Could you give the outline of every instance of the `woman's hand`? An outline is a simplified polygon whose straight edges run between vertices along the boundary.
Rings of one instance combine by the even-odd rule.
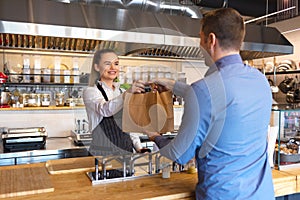
[[[136,152],[139,153],[151,153],[151,149],[144,147],[140,149]]]

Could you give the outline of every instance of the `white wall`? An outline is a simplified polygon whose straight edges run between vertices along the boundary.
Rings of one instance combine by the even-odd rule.
[[[186,73],[187,83],[190,84],[198,80],[203,78],[208,68],[204,63],[204,61],[186,61],[182,63],[182,71]]]
[[[278,29],[294,47],[294,53],[289,55],[277,56],[276,57],[276,63],[280,63],[279,62],[287,59],[291,59],[295,61],[299,70],[300,66],[299,68],[300,58],[300,39],[299,41],[300,35],[300,17],[296,17],[291,19],[290,19],[271,24],[269,25]],[[262,65],[262,59],[258,59],[254,60],[254,66],[258,66]],[[270,58],[264,58],[265,62],[265,63],[269,61],[273,62],[273,58],[272,57]]]
[[[10,111],[0,110],[0,127],[16,128],[35,127],[45,127],[47,131],[49,137],[63,137],[70,136],[70,131],[75,129],[75,119],[87,119],[85,109],[55,110],[26,110]]]
[[[70,131],[75,129],[75,119],[87,119],[85,109],[55,110],[16,110],[10,111],[0,110],[0,127],[18,128],[29,127],[37,127],[41,126],[46,128],[49,137],[65,137],[70,135]],[[160,66],[166,66],[176,71],[182,71],[182,61],[174,59],[162,59],[146,58],[136,59],[132,58],[122,57],[120,60],[120,64],[125,66],[141,66],[145,65]],[[23,60],[22,54],[12,53],[4,53],[3,57],[4,61],[9,61],[10,65],[13,66],[21,65]],[[89,73],[91,65],[92,59],[90,55],[86,57],[80,57],[79,62],[80,72]],[[191,81],[199,77],[201,73],[197,77],[193,77],[199,69],[198,70],[198,65],[193,66],[190,64],[185,64],[187,73],[189,81]],[[47,67],[53,63],[53,55],[42,55],[42,67]],[[61,63],[66,64],[70,69],[72,65],[72,56],[65,57],[61,56]],[[34,63],[34,57],[32,54],[30,57],[32,63]]]

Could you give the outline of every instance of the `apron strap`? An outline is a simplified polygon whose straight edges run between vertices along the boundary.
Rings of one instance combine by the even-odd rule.
[[[99,83],[98,81],[97,86],[97,87],[102,94],[105,100],[108,101],[108,98],[103,88]]]
[[[97,86],[97,87],[102,94],[105,100],[108,101],[108,97],[107,97],[106,93],[103,88],[99,83],[98,81]],[[120,89],[122,88],[119,88],[120,93],[122,93],[124,92]]]

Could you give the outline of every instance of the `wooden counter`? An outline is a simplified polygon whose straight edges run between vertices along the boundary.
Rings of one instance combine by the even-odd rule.
[[[70,173],[66,173],[62,160],[57,160],[57,164],[55,167],[55,160],[50,162],[53,166],[50,167],[51,170],[61,170],[62,173],[54,173],[49,171],[49,162],[45,163],[0,167],[0,174],[2,170],[9,170],[14,168],[45,167],[49,172],[48,176],[51,182],[51,186],[54,188],[54,192],[47,192],[39,194],[33,194],[16,197],[13,199],[20,200],[41,200],[55,200],[60,199],[67,200],[78,199],[82,200],[87,199],[164,199],[194,199],[194,191],[197,180],[197,174],[187,174],[186,172],[176,173],[171,173],[171,179],[163,179],[160,173],[152,176],[139,177],[134,179],[121,182],[100,184],[92,186],[91,182],[87,176],[86,171],[91,169],[92,162],[89,160],[94,158],[83,157],[85,158],[81,158],[63,159],[66,161],[65,166],[69,168],[74,163],[74,171],[70,170]],[[275,193],[276,196],[281,196],[299,192],[297,185],[298,176],[300,176],[300,169],[291,172],[272,170]],[[81,171],[77,169],[81,167]]]
[[[177,173],[171,173],[171,179],[163,179],[160,174],[138,178],[122,182],[113,183],[109,183],[92,186],[91,182],[85,173],[86,172],[77,172],[75,173],[66,173],[51,175],[49,175],[52,185],[54,188],[54,192],[50,192],[16,197],[13,199],[20,200],[54,200],[61,199],[65,200],[78,199],[82,200],[87,199],[146,199],[156,197],[163,197],[163,199],[194,199],[194,190],[197,180],[197,174]],[[6,167],[0,167],[0,170],[5,168],[8,169],[22,167],[32,167],[45,166],[45,163],[40,163],[38,164],[34,164]]]
[[[297,183],[297,180],[296,176],[290,173],[284,172],[285,171],[272,170],[273,181],[275,193],[275,196],[282,196],[297,193],[296,187]]]
[[[284,171],[281,171],[295,176],[296,176],[296,181],[297,179],[296,184],[296,192],[299,193],[300,193],[300,168],[294,168],[292,169],[288,169]]]

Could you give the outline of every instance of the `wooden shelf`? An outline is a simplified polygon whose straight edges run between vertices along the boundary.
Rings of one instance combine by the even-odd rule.
[[[15,108],[14,107],[8,108],[0,108],[0,111],[25,111],[29,110],[27,111],[34,110],[72,110],[85,109],[85,106],[77,106],[73,107],[65,106],[58,107],[54,106],[50,106],[48,107],[31,107]]]
[[[293,74],[300,73],[300,70],[291,70],[289,71],[276,71],[276,75],[283,74]],[[265,75],[274,75],[274,72],[266,72]]]
[[[87,86],[87,83],[75,83],[77,84],[71,83],[12,83],[8,82],[3,84],[4,88],[6,86],[10,87],[8,86],[33,86],[33,87],[38,86],[42,86],[59,87],[63,86],[66,87],[83,87]]]

